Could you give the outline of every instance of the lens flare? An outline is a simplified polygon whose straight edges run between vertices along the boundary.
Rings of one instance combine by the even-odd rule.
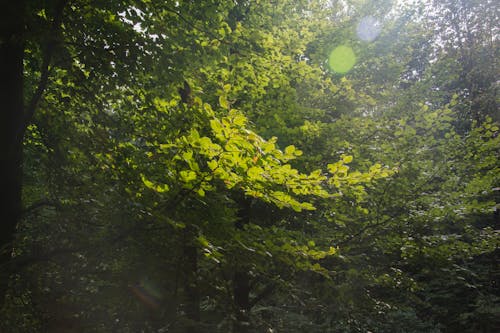
[[[342,45],[337,47],[331,52],[329,57],[328,62],[330,69],[338,73],[347,73],[355,65],[356,61],[356,57],[352,48]]]
[[[371,16],[367,16],[362,18],[358,24],[356,31],[357,35],[361,40],[369,42],[373,41],[380,34],[381,28],[380,24],[378,20]]]
[[[134,285],[130,286],[132,293],[142,302],[147,306],[153,309],[159,308],[162,297],[162,294],[160,290],[154,283],[147,279],[142,279],[140,282]]]

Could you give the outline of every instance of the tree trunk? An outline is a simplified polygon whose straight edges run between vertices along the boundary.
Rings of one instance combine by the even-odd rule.
[[[233,330],[236,333],[245,333],[249,331],[250,327],[250,320],[249,313],[251,308],[250,301],[250,293],[251,289],[250,284],[250,277],[248,272],[248,268],[244,265],[237,265],[234,269],[233,282],[233,288],[235,311],[235,319]],[[244,225],[250,223],[251,211],[251,200],[245,197],[243,193],[241,196],[235,199],[235,200],[238,205],[238,219],[235,226],[238,229],[242,229]]]
[[[249,316],[250,308],[250,301],[249,297],[250,293],[250,280],[248,272],[240,268],[236,268],[235,272],[233,277],[234,299],[236,310],[235,316],[236,320],[234,324],[234,333],[245,333],[249,331],[250,325],[250,320]]]
[[[24,131],[23,65],[24,49],[23,36],[24,22],[23,24],[24,0],[6,1],[0,11],[0,89],[0,163],[2,171],[0,175],[0,302],[4,302],[8,287],[9,277],[12,272],[11,262],[12,244],[16,231],[16,227],[21,215],[22,161],[22,142]]]
[[[185,328],[185,333],[200,333],[199,327],[200,319],[200,295],[197,281],[198,273],[198,251],[195,243],[197,235],[197,229],[189,224],[184,231],[184,247],[183,251],[184,261],[184,279],[185,311],[188,322]]]

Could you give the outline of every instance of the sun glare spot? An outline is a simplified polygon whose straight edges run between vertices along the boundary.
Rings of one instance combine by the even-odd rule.
[[[328,62],[330,69],[338,73],[347,73],[353,67],[356,62],[356,57],[351,47],[342,45],[335,48],[330,54]]]
[[[372,16],[367,16],[362,18],[358,24],[356,31],[358,38],[364,41],[370,42],[377,38],[380,33],[381,29],[380,22]]]
[[[160,306],[160,303],[162,298],[162,294],[159,288],[151,281],[147,279],[142,279],[140,282],[134,285],[130,286],[132,293],[141,301],[147,306],[154,309]]]

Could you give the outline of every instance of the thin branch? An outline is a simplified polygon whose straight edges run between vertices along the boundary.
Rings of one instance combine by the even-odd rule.
[[[52,200],[46,199],[42,199],[35,202],[29,206],[23,209],[22,214],[24,216],[29,214],[33,211],[41,207],[46,206],[58,208],[61,206],[59,202]]]
[[[204,33],[218,41],[225,44],[229,44],[228,42],[222,39],[218,36],[208,30],[198,26],[194,23],[187,19],[180,13],[173,9],[166,7],[165,8],[166,10],[176,15],[183,21],[187,24],[194,29]]]
[[[269,296],[273,293],[277,286],[275,283],[271,283],[265,287],[262,291],[251,300],[249,305],[251,309],[252,308],[259,302],[263,299]]]
[[[60,0],[55,7],[55,12],[49,34],[49,39],[46,46],[42,61],[40,80],[34,93],[25,110],[24,118],[23,133],[31,121],[38,105],[47,86],[50,72],[50,65],[53,56],[56,43],[56,37],[61,27],[64,9],[65,6],[69,0]]]
[[[42,254],[34,255],[25,255],[14,257],[8,262],[4,263],[0,266],[0,270],[8,272],[8,268],[16,267],[17,268],[21,268],[30,264],[40,262],[49,261],[55,257],[61,255],[67,254],[71,254],[81,252],[88,248],[91,248],[91,246],[79,246],[81,247],[69,248],[55,249],[51,251]]]
[[[96,245],[104,243],[108,245],[113,245],[121,241],[136,231],[154,222],[150,222],[148,223],[137,223],[132,227],[131,227],[114,237],[74,247],[64,248],[59,248],[48,251],[48,252],[35,255],[22,255],[12,258],[11,260],[0,265],[0,271],[10,272],[14,266],[17,270],[25,266],[35,263],[49,261],[58,256],[86,252],[95,249],[99,249],[96,258],[102,253],[102,246],[98,246]]]

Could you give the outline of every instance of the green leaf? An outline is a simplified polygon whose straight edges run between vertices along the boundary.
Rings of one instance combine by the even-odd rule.
[[[197,177],[197,173],[191,170],[183,170],[182,172],[181,170],[179,174],[182,182],[188,183],[196,179]]]
[[[207,163],[208,167],[213,171],[218,167],[218,162],[216,160],[212,160],[208,162]]]
[[[225,96],[221,95],[220,97],[219,95],[219,103],[221,107],[225,109],[229,109],[229,104]]]
[[[169,190],[169,186],[166,184],[156,184],[148,180],[145,176],[141,174],[141,179],[142,181],[146,186],[148,188],[159,193],[167,192]]]
[[[353,158],[353,156],[348,155],[344,155],[342,158],[343,163],[347,163],[345,164],[352,162]]]

